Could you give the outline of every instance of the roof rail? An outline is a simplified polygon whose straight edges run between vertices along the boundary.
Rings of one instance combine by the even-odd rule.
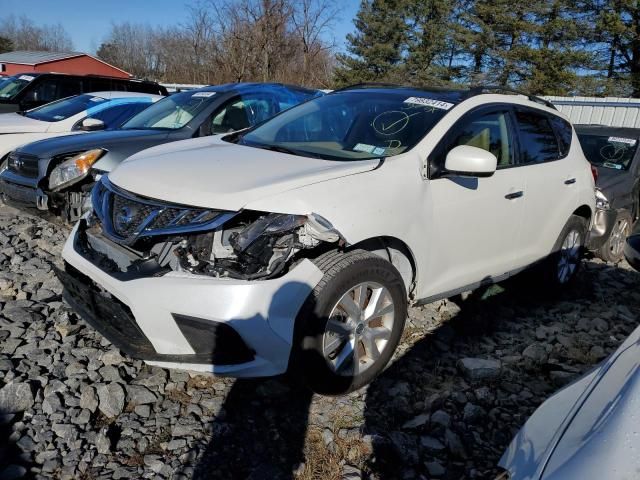
[[[491,86],[475,86],[470,88],[468,97],[470,97],[484,93],[495,92],[511,93],[512,94],[522,95],[526,97],[531,101],[546,106],[555,110],[557,110],[554,104],[549,101],[537,96],[515,89],[507,87],[497,86],[489,85]]]

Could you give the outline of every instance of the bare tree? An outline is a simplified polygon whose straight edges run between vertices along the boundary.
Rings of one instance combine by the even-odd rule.
[[[61,24],[48,25],[38,26],[31,20],[25,16],[16,17],[12,15],[0,21],[0,35],[11,40],[14,50],[39,50],[64,52],[73,50],[73,44],[69,35]]]

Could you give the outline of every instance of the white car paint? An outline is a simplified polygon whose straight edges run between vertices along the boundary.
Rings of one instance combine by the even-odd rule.
[[[350,245],[381,237],[394,237],[408,246],[416,267],[414,299],[428,299],[507,274],[548,256],[571,214],[581,205],[595,211],[594,180],[575,135],[569,156],[556,162],[501,169],[488,178],[450,178],[426,179],[424,172],[428,157],[439,141],[460,118],[474,108],[489,104],[517,104],[559,115],[556,111],[517,95],[482,94],[467,99],[449,111],[417,145],[407,152],[380,160],[348,161],[343,162],[304,157],[231,144],[218,137],[182,141],[155,147],[132,156],[108,175],[112,184],[140,196],[175,203],[233,211],[245,210],[304,215],[315,213],[328,220]],[[65,260],[122,300],[144,319],[155,303],[173,291],[160,286],[164,279],[154,278],[145,283],[146,299],[124,298],[135,290],[130,286],[125,290],[113,284],[113,279],[74,251],[72,234],[63,254]],[[209,291],[172,286],[193,315],[212,316],[211,308],[201,304],[205,298],[238,298],[224,289],[225,280],[201,280],[211,286]],[[156,349],[166,349],[164,339],[172,338],[176,325],[169,319],[165,322],[155,322],[150,338]],[[270,375],[275,371],[284,372],[282,358],[289,358],[289,349],[284,349],[275,358],[269,357],[270,366],[252,370],[252,374]],[[239,318],[231,309],[216,320],[232,322]],[[264,318],[252,318],[252,328],[263,329]],[[527,192],[522,198],[507,200],[504,196],[521,191]],[[305,286],[314,288],[316,280],[303,274]],[[224,372],[233,374],[244,371],[241,365]],[[291,315],[287,326],[292,332],[295,315]],[[299,265],[291,269],[290,274],[301,275]],[[239,283],[237,289],[249,288],[251,282]],[[575,183],[564,184],[569,177],[576,179]],[[237,307],[243,308],[244,303],[238,300]]]
[[[63,120],[54,122],[43,121],[31,118],[15,113],[8,113],[0,114],[0,163],[9,152],[23,145],[36,141],[63,135],[87,133],[81,130],[72,130],[75,125],[87,117],[87,111],[82,111]],[[90,92],[92,96],[108,99],[147,98],[154,102],[165,97],[158,95],[134,92],[106,91],[104,92]]]

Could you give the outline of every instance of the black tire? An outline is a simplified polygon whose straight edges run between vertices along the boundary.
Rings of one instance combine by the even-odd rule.
[[[557,289],[567,287],[573,283],[582,266],[582,260],[584,253],[584,247],[588,229],[588,222],[585,218],[575,215],[571,215],[560,234],[550,254],[542,263],[540,267],[541,278],[544,287],[550,291],[557,291]],[[576,261],[571,263],[575,268],[571,270],[566,278],[561,278],[561,261],[563,257],[563,245],[566,239],[575,232],[579,235],[579,242],[578,255]]]
[[[314,262],[323,272],[324,276],[309,296],[297,316],[292,355],[290,361],[290,371],[312,390],[317,393],[328,395],[344,394],[356,390],[369,383],[383,370],[390,360],[401,338],[407,314],[407,296],[405,286],[401,275],[391,263],[378,256],[362,250],[354,250],[344,253],[332,251],[319,256]],[[388,339],[377,357],[365,370],[354,375],[352,370],[347,369],[340,374],[336,373],[323,353],[323,345],[328,318],[341,298],[357,286],[367,282],[372,282],[385,288],[393,304],[393,322]],[[367,290],[371,296],[374,292]]]
[[[609,237],[602,247],[596,252],[596,255],[605,262],[618,263],[624,258],[624,244],[627,237],[631,234],[633,221],[631,213],[627,210],[623,210],[618,213],[614,227]],[[618,243],[622,238],[622,243],[618,245]],[[617,237],[621,234],[621,238]]]

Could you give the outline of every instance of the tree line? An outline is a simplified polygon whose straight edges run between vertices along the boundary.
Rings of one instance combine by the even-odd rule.
[[[187,7],[187,21],[171,27],[152,27],[126,22],[111,25],[111,31],[96,53],[99,57],[137,76],[158,79],[169,82],[204,84],[249,81],[271,81],[328,87],[332,84],[334,57],[334,43],[326,40],[338,9],[335,0],[218,0],[193,3]]]
[[[26,50],[67,52],[73,50],[73,44],[71,38],[64,28],[60,23],[49,25],[38,26],[32,20],[25,16],[18,17],[11,15],[0,20],[0,53],[18,50]]]
[[[640,96],[640,3],[636,0],[534,0],[519,3],[512,0],[361,0],[352,33],[348,35],[344,47],[335,42],[333,28],[341,9],[339,0],[197,0],[187,6],[186,20],[173,26],[163,27],[127,22],[113,23],[97,52],[97,56],[139,77],[171,82],[205,84],[245,81],[275,81],[327,88],[362,82],[386,82],[439,86],[489,84],[518,88],[535,94]],[[0,51],[15,49],[71,50],[71,39],[61,25],[37,26],[25,18],[10,17],[0,22]]]
[[[509,0],[363,0],[355,20],[356,31],[347,37],[347,52],[338,55],[334,81],[339,85],[371,81],[387,81],[421,85],[486,84],[518,88],[536,94],[632,95],[640,97],[640,3],[636,0],[528,0],[524,2]]]

